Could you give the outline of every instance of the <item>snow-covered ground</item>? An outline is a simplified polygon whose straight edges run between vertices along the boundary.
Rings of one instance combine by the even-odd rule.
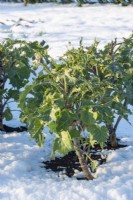
[[[62,54],[68,46],[68,42],[70,42],[74,45],[77,46],[81,37],[83,37],[85,45],[89,45],[96,38],[101,41],[101,45],[102,45],[117,37],[119,39],[130,34],[133,29],[133,6],[124,7],[113,5],[103,5],[95,4],[90,6],[78,7],[74,4],[71,5],[52,4],[29,5],[25,7],[21,4],[8,4],[2,3],[4,4],[0,4],[0,39],[9,37],[14,38],[22,38],[28,40],[46,40],[50,47],[50,52],[52,56],[57,56]]]
[[[133,127],[131,126],[123,120],[118,129],[118,135],[124,143],[129,145],[128,147],[114,151],[109,151],[108,154],[107,163],[99,167],[95,175],[96,179],[92,181],[79,181],[74,178],[68,178],[65,176],[59,176],[53,172],[49,172],[42,168],[42,161],[49,159],[51,143],[51,136],[46,129],[44,131],[47,136],[46,143],[44,148],[40,148],[36,146],[34,141],[30,138],[27,132],[6,134],[0,133],[0,200],[76,200],[133,200]],[[79,40],[82,36],[85,44],[88,45],[96,38],[101,41],[101,46],[112,39],[116,37],[121,40],[121,38],[129,35],[133,29],[133,6],[124,7],[113,5],[102,5],[97,4],[89,6],[85,6],[80,8],[74,5],[41,4],[39,5],[29,5],[25,8],[22,4],[6,3],[0,3],[0,41],[1,41],[8,37],[13,38],[31,40],[46,40],[50,47],[50,54],[55,57],[61,55],[68,48],[68,42],[71,42],[73,46],[78,46]],[[18,115],[14,114],[14,120],[9,123],[10,125],[15,126],[19,125],[18,120]],[[130,115],[130,120],[133,125],[133,117]]]

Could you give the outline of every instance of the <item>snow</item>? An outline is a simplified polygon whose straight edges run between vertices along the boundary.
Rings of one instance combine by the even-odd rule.
[[[92,181],[78,181],[75,177],[69,178],[63,175],[56,174],[43,168],[42,161],[50,159],[52,135],[49,134],[47,129],[44,130],[46,137],[46,142],[45,147],[39,148],[31,138],[27,132],[19,133],[14,132],[9,134],[3,133],[0,134],[0,200],[77,200],[133,200],[133,127],[123,120],[118,128],[117,133],[123,143],[128,145],[127,147],[114,151],[104,151],[103,154],[108,154],[107,163],[99,166],[95,175],[96,179]],[[71,42],[73,46],[78,46],[80,37],[83,37],[85,45],[89,45],[96,38],[101,41],[101,46],[116,37],[120,40],[124,37],[128,37],[133,29],[133,6],[124,7],[113,5],[100,5],[98,4],[86,6],[80,8],[75,6],[75,4],[68,5],[48,4],[41,4],[29,5],[25,8],[22,4],[6,3],[0,3],[0,41],[1,41],[9,37],[13,39],[40,40],[45,39],[50,46],[50,54],[55,57],[62,55],[68,47],[68,42]],[[18,113],[14,113],[14,119],[7,125],[17,126],[21,125],[18,118]],[[128,117],[133,125],[133,118],[132,116]],[[12,103],[12,107],[16,109],[16,105]]]
[[[40,40],[45,39],[50,46],[50,52],[52,56],[58,56],[63,54],[68,47],[68,42],[72,42],[72,45],[77,46],[81,37],[83,37],[85,45],[89,45],[95,37],[100,41],[102,46],[103,45],[116,37],[120,39],[125,36],[126,37],[130,34],[133,29],[133,22],[132,24],[133,16],[133,10],[132,6],[124,7],[112,5],[102,5],[96,4],[89,6],[78,7],[74,4],[65,5],[51,4],[29,5],[25,7],[21,4],[4,4],[0,3],[0,22],[4,22],[4,25],[0,23],[1,30],[0,33],[0,38],[5,38],[9,37],[14,38],[22,38],[28,40]]]
[[[47,148],[40,148],[35,145],[34,141],[30,139],[29,135],[25,132],[20,134],[16,133],[0,135],[0,139],[1,143],[0,148],[0,197],[1,200],[44,200],[42,199],[50,200],[54,199],[59,200],[66,200],[70,199],[77,200],[81,199],[86,200],[90,199],[91,200],[105,200],[103,199],[112,200],[132,200],[133,195],[132,191],[133,181],[133,139],[131,136],[130,146],[128,146],[124,149],[120,149],[116,151],[109,151],[108,156],[107,163],[99,167],[96,174],[96,179],[93,181],[79,181],[74,178],[67,178],[66,176],[62,176],[58,177],[58,174],[54,174],[54,172],[47,172],[42,166],[41,161],[49,159],[50,149],[50,138],[48,137],[46,144]]]

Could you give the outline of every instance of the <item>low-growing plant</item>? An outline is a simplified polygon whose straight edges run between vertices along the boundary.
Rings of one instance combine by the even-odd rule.
[[[110,141],[112,146],[117,146],[116,133],[118,126],[120,122],[123,118],[129,122],[130,123],[128,120],[128,114],[132,114],[131,110],[127,108],[129,105],[133,106],[133,35],[127,39],[123,39],[123,42],[117,42],[117,40],[114,41],[106,46],[106,50],[107,48],[112,60],[110,64],[109,62],[109,68],[111,68],[115,74],[115,79],[113,80],[114,84],[119,84],[117,97],[117,104],[113,103],[112,107],[114,110],[114,114],[117,114],[117,118],[115,122],[114,120],[113,123],[107,123],[105,120],[106,125],[107,125],[110,137]]]
[[[33,4],[38,3],[42,3],[42,1],[40,0],[24,0],[24,5],[27,6],[29,4],[27,3]]]
[[[41,147],[44,142],[44,136],[43,129],[45,126],[49,127],[50,132],[55,134],[56,138],[53,141],[52,153],[51,156],[54,157],[54,153],[66,154],[70,151],[75,150],[79,160],[82,169],[87,179],[91,181],[94,177],[93,176],[88,168],[87,159],[91,162],[92,169],[96,168],[97,164],[91,157],[90,148],[95,146],[95,144],[100,144],[102,149],[110,136],[112,146],[116,146],[116,129],[121,119],[124,118],[128,120],[127,116],[130,112],[127,105],[132,102],[132,94],[129,93],[129,89],[132,89],[133,71],[132,58],[133,60],[133,49],[132,45],[133,39],[133,35],[128,39],[124,39],[123,43],[118,43],[115,41],[105,46],[103,50],[98,49],[98,42],[96,41],[89,47],[84,47],[81,41],[78,49],[73,48],[67,52],[64,56],[60,58],[60,62],[57,62],[50,58],[46,60],[42,54],[41,62],[37,63],[43,67],[43,68],[38,77],[30,84],[26,86],[19,99],[19,105],[23,111],[21,118],[23,122],[27,123],[27,126],[31,135]],[[115,115],[119,115],[115,124]]]
[[[31,74],[35,75],[34,64],[34,63],[30,61],[30,59],[36,56],[40,56],[39,55],[43,50],[44,56],[47,48],[49,48],[45,45],[44,47],[44,43],[39,44],[38,42],[29,42],[18,40],[12,40],[8,39],[1,43],[0,44],[0,128],[2,131],[3,127],[3,117],[7,120],[11,120],[13,116],[12,115],[11,109],[9,105],[11,100],[12,101],[17,101],[19,98],[20,90],[29,82],[29,78]],[[8,81],[9,86],[5,85]]]
[[[120,4],[123,6],[128,6],[128,5],[133,3],[133,1],[131,0],[99,0],[99,3],[107,3]]]
[[[77,1],[73,0],[24,0],[24,5],[27,6],[29,2],[31,4],[39,3],[43,3],[45,2],[50,3],[48,2],[60,3],[65,4],[72,3],[76,2],[77,4],[77,6],[82,6],[84,4],[94,4],[98,2],[91,0],[75,0]],[[126,6],[133,3],[133,0],[98,0],[99,3],[103,4],[107,3],[120,4],[123,6]]]
[[[110,43],[105,46],[103,50],[98,50],[100,49],[96,48],[96,51],[88,52],[89,49],[85,47],[84,49],[86,49],[83,53],[79,53],[79,51],[75,49],[70,50],[67,54],[73,61],[73,62],[77,62],[77,64],[83,64],[82,59],[78,60],[79,56],[83,58],[84,58],[84,62],[89,66],[91,71],[95,72],[95,76],[99,78],[101,82],[106,80],[113,84],[116,89],[117,90],[109,89],[106,91],[106,95],[110,98],[111,96],[115,96],[111,104],[107,104],[106,112],[108,112],[104,115],[103,116],[102,121],[106,126],[108,130],[110,142],[112,147],[116,147],[117,145],[116,133],[118,126],[120,122],[123,118],[129,122],[128,119],[128,114],[132,114],[130,109],[128,109],[128,104],[133,105],[133,92],[132,94],[133,88],[133,35],[131,35],[131,37],[127,39],[123,39],[123,42],[117,42],[117,40],[116,39]],[[104,98],[104,102],[106,105],[106,98]]]
[[[12,2],[16,2],[18,3],[23,2],[26,7],[29,4],[44,3],[59,3],[66,4],[73,3],[77,3],[77,6],[81,6],[85,4],[94,4],[99,3],[103,4],[107,3],[120,4],[123,6],[128,6],[129,4],[133,4],[133,0],[98,0],[97,2],[94,0],[95,1],[91,0],[12,0]]]

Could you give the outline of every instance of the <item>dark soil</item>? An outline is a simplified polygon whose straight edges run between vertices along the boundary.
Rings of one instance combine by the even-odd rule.
[[[27,128],[24,126],[17,127],[13,128],[15,127],[10,127],[6,125],[3,125],[3,129],[0,129],[2,131],[6,132],[7,133],[16,132],[20,132],[27,131]]]
[[[66,174],[68,177],[72,177],[74,174],[74,172],[75,170],[82,171],[82,170],[79,163],[77,156],[73,150],[72,152],[70,152],[66,155],[62,157],[58,158],[55,158],[55,160],[47,161],[43,162],[44,166],[47,170],[51,170],[59,174],[61,172],[62,174]],[[99,165],[106,163],[106,155],[103,159],[100,154],[101,149],[99,145],[96,145],[94,149],[93,147],[91,150],[92,151],[91,156],[92,159],[98,161]],[[108,150],[113,150],[126,147],[128,145],[117,144],[119,145],[115,148],[112,148],[109,142],[108,142],[107,146],[104,148]],[[76,178],[80,180],[82,179],[86,179],[84,178]],[[91,166],[90,169],[92,172]],[[88,164],[89,166],[89,161]]]
[[[45,165],[44,167],[49,170],[49,169],[53,171],[58,173],[61,172],[65,174],[69,177],[71,177],[75,174],[74,173],[75,170],[82,171],[82,170],[79,163],[77,156],[74,151],[70,152],[68,154],[64,156],[59,158],[55,158],[55,160],[47,161],[42,163]],[[92,157],[93,158],[91,159],[98,160],[99,164],[105,163],[106,162],[106,158],[104,159],[101,158],[101,155],[94,155],[93,153]]]

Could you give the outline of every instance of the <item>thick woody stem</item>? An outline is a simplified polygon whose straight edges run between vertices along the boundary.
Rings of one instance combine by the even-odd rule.
[[[118,145],[116,137],[116,131],[119,124],[122,118],[122,116],[119,116],[116,121],[115,125],[114,126],[111,124],[107,125],[108,130],[109,132],[110,142],[112,147],[117,147]],[[123,105],[125,108],[127,105],[127,98],[125,98]]]
[[[107,125],[107,127],[109,132],[110,142],[112,147],[117,147],[118,145],[116,137],[116,133],[115,129],[114,129],[112,124],[111,124]]]
[[[81,149],[80,148],[80,143],[78,139],[73,139],[74,147],[76,153],[78,157],[80,165],[84,174],[88,181],[89,180],[93,180],[94,178],[90,172],[88,168],[87,163],[84,157],[84,155]]]

